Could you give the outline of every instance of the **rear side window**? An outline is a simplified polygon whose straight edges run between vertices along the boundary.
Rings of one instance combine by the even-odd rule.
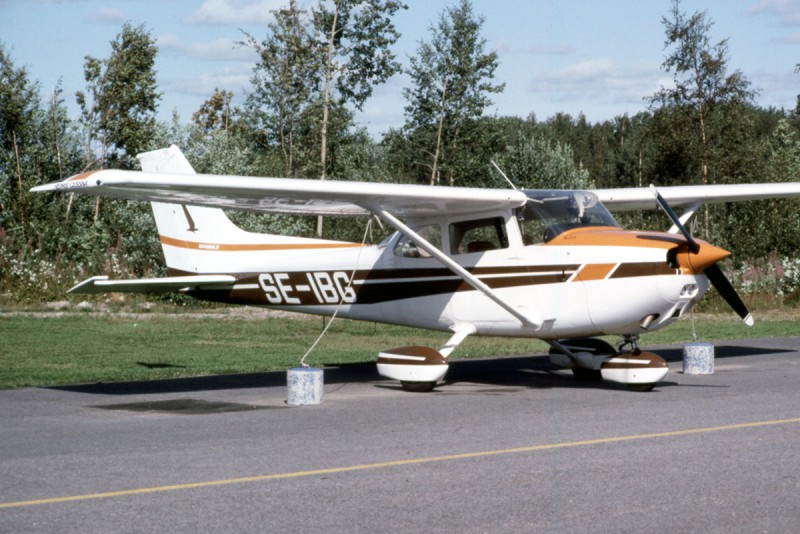
[[[457,222],[450,225],[449,231],[451,254],[474,253],[507,248],[508,244],[505,228],[505,221],[501,216],[483,219]]]

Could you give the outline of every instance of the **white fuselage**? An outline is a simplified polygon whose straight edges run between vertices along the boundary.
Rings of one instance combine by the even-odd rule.
[[[549,339],[607,334],[641,334],[641,324],[649,316],[648,330],[659,329],[681,315],[707,291],[709,281],[701,274],[687,273],[667,265],[667,249],[676,247],[674,234],[630,233],[616,228],[603,228],[589,236],[588,229],[576,237],[568,232],[549,242],[526,246],[516,221],[510,212],[486,214],[502,220],[507,241],[504,248],[473,252],[456,250],[452,232],[440,231],[438,246],[520,312],[540,317],[543,323],[538,328],[526,325],[472,287],[436,259],[418,254],[409,254],[399,233],[381,245],[369,246],[287,238],[260,245],[255,241],[244,246],[183,242],[164,245],[168,258],[171,248],[192,247],[202,258],[203,273],[231,273],[238,279],[231,291],[196,291],[189,294],[205,299],[277,308],[329,316],[337,310],[340,317],[397,324],[437,330],[452,330],[455,324],[472,324],[478,335],[532,337]],[[433,221],[419,221],[417,227],[447,228],[453,221],[443,217]],[[642,239],[643,234],[659,238]]]

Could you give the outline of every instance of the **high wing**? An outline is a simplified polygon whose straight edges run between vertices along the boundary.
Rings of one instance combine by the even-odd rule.
[[[722,203],[749,200],[757,200],[795,196],[800,196],[800,182],[787,183],[735,184],[659,187],[658,191],[671,206],[678,208],[695,208],[706,203]],[[593,191],[601,202],[611,211],[653,210],[659,207],[650,188],[637,188],[599,189]]]
[[[99,196],[224,208],[256,212],[313,215],[365,216],[385,210],[402,218],[421,218],[442,214],[475,213],[522,206],[528,200],[523,191],[362,182],[326,181],[307,179],[265,178],[240,176],[145,172],[116,170],[100,170],[77,175],[63,181],[37,186],[32,191],[70,191]],[[693,210],[704,203],[718,203],[800,196],[800,182],[789,183],[735,184],[661,187],[659,191],[672,207]],[[611,211],[653,210],[659,208],[650,188],[593,189],[603,204]]]
[[[472,213],[523,206],[527,199],[523,192],[515,190],[483,189],[416,185],[312,180],[305,179],[264,178],[223,175],[161,173],[115,170],[100,170],[77,175],[63,181],[35,187],[31,191],[71,191],[94,195],[129,199],[235,209],[254,212],[308,215],[369,215],[385,209],[402,218],[420,218],[443,214]]]

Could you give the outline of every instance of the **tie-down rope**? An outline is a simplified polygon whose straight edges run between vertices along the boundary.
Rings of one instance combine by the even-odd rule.
[[[300,360],[300,366],[306,368],[310,365],[304,362],[306,359],[316,347],[325,335],[337,316],[344,303],[344,299],[348,289],[352,287],[353,281],[360,261],[361,253],[365,245],[368,236],[370,232],[373,218],[371,216],[367,223],[364,235],[357,255],[356,260],[347,285],[341,296],[338,304],[334,312],[331,316],[327,324],[314,343],[309,348]]]

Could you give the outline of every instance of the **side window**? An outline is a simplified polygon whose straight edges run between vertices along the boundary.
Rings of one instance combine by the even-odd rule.
[[[416,258],[430,258],[431,255],[418,246],[415,242],[402,234],[394,248],[394,254],[399,257]],[[435,247],[441,250],[441,231],[439,225],[428,225],[415,228],[413,230]]]
[[[523,242],[525,246],[543,243],[545,232],[547,226],[544,221],[538,218],[532,218],[520,221],[520,229],[522,236]]]
[[[508,244],[505,228],[505,220],[499,217],[466,221],[451,224],[449,230],[450,234],[451,254],[457,254],[472,253],[507,248]]]

